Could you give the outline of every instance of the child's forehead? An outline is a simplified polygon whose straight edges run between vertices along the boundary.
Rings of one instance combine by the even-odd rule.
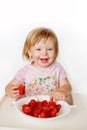
[[[54,46],[54,41],[53,43],[52,39],[41,39],[34,45],[36,46],[40,46],[44,45],[49,46]]]

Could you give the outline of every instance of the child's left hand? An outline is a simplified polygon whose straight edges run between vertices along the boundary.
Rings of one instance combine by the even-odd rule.
[[[53,93],[51,97],[54,101],[57,100],[65,100],[66,96],[65,92],[63,92],[65,91],[60,89],[54,92]]]

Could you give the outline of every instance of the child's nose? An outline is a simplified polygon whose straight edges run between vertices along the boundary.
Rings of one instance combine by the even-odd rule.
[[[46,55],[47,54],[47,50],[45,49],[43,49],[43,54]]]

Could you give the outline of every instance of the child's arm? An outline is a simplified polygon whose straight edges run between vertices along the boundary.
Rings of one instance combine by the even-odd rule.
[[[67,78],[65,78],[61,80],[59,84],[59,88],[54,92],[52,98],[53,96],[53,100],[65,100],[65,98],[71,94],[71,86]]]
[[[16,90],[20,84],[18,81],[19,80],[14,79],[9,83],[8,84],[5,88],[6,95],[12,98],[17,98],[21,95],[19,95],[19,90]]]

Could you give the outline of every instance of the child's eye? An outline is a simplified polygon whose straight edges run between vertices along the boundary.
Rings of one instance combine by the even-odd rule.
[[[49,51],[54,50],[52,48],[48,48]]]
[[[38,48],[35,50],[39,51],[42,49]]]

